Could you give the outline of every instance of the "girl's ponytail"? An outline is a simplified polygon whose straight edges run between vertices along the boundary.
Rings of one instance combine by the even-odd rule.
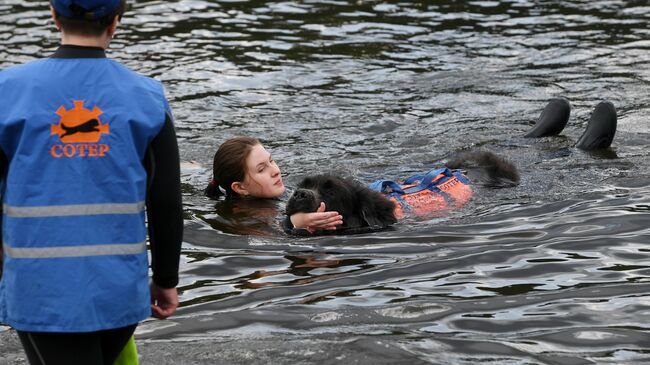
[[[223,194],[219,186],[219,185],[218,181],[213,178],[212,178],[209,183],[205,190],[205,195],[209,197],[210,198],[215,199],[219,198]]]

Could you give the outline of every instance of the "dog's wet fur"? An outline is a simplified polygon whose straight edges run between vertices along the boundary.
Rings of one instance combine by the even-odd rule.
[[[343,225],[337,228],[337,232],[349,229],[367,228],[372,229],[383,229],[397,222],[394,210],[394,203],[380,193],[373,190],[353,179],[348,177],[342,177],[331,174],[320,174],[306,177],[298,184],[297,188],[288,200],[285,213],[289,216],[299,212],[314,212],[318,209],[320,202],[324,202],[328,211],[337,211],[343,218]]]

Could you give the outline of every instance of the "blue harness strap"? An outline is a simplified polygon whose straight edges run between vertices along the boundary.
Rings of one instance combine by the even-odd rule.
[[[427,174],[419,174],[411,176],[404,180],[404,185],[418,184],[415,186],[404,188],[399,184],[391,180],[376,180],[368,185],[370,189],[386,194],[396,193],[401,194],[405,194],[414,193],[426,189],[434,189],[438,185],[445,182],[451,178],[455,177],[461,182],[465,184],[469,184],[469,180],[458,170],[451,170],[447,168],[440,168],[429,171]],[[443,177],[433,180],[438,176],[442,174]]]
[[[404,184],[414,184],[418,181],[420,185],[428,184],[436,177],[441,174],[444,174],[450,171],[446,168],[439,168],[430,171],[424,175],[420,174],[414,175],[404,180]]]
[[[412,208],[403,198],[404,195],[413,194],[425,190],[429,190],[442,196],[448,201],[453,201],[452,197],[437,186],[442,184],[450,179],[456,177],[462,184],[469,184],[469,180],[458,170],[452,170],[443,167],[432,170],[425,174],[419,174],[413,175],[404,180],[404,185],[408,185],[417,184],[410,187],[404,188],[399,184],[391,180],[377,180],[369,184],[369,188],[387,195],[390,198],[394,198],[406,212]],[[444,175],[437,179],[439,175]]]
[[[376,191],[387,194],[394,192],[401,193],[403,194],[404,192],[399,184],[393,181],[389,180],[377,180],[369,184],[369,188]]]

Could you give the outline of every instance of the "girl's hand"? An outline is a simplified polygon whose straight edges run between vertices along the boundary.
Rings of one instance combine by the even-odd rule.
[[[290,216],[290,220],[295,228],[305,229],[311,233],[313,233],[319,230],[336,230],[336,227],[343,224],[342,216],[335,211],[326,211],[326,207],[324,202],[321,202],[319,207],[316,212],[310,213],[296,213]]]

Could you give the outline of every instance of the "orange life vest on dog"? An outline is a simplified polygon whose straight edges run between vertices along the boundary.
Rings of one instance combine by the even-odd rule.
[[[368,185],[372,189],[383,193],[395,203],[395,215],[399,220],[408,215],[412,215],[420,217],[432,217],[444,214],[448,209],[461,206],[468,202],[473,193],[469,183],[469,179],[459,171],[445,168],[440,168],[431,171],[424,175],[415,175],[408,178],[401,185],[393,181],[387,180],[379,180]]]

